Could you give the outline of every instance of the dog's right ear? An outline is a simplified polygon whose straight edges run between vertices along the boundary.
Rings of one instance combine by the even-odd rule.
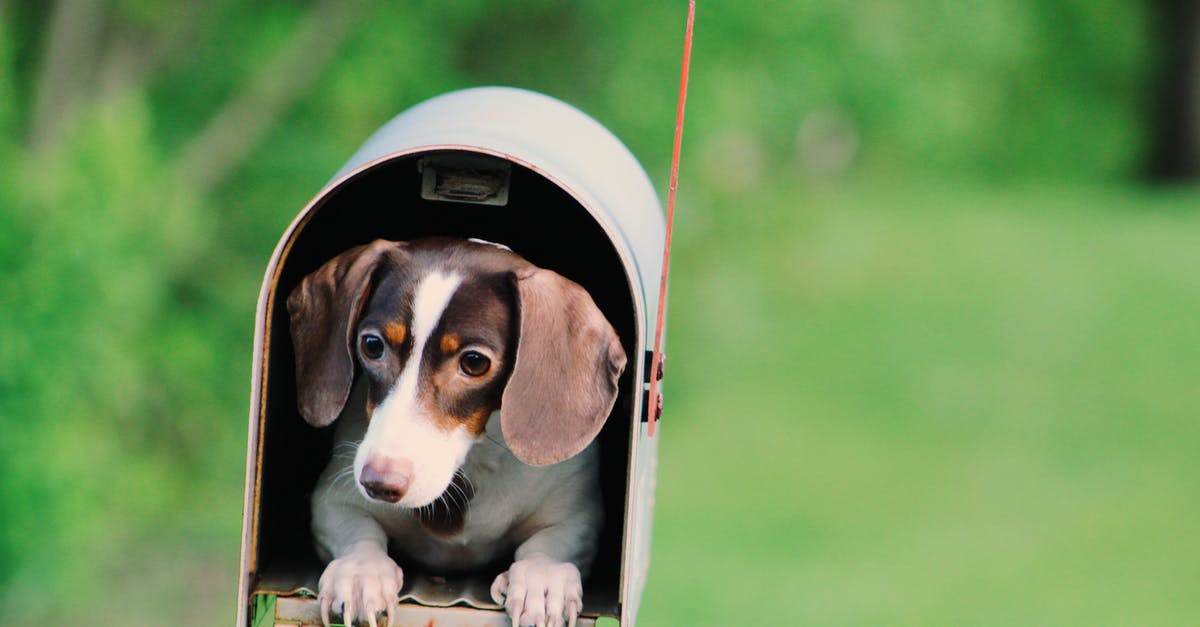
[[[510,450],[524,463],[537,466],[558,463],[579,453],[596,437],[606,421],[618,395],[618,379],[626,364],[626,355],[615,330],[583,287],[550,270],[530,267],[513,274],[519,298],[519,336],[513,368],[501,398],[501,429]]]
[[[312,426],[323,427],[333,422],[341,412],[349,395],[355,371],[353,334],[370,293],[376,270],[386,263],[402,263],[405,256],[402,243],[378,240],[372,243],[354,248],[340,254],[303,279],[287,299],[291,335],[295,352],[299,413]]]

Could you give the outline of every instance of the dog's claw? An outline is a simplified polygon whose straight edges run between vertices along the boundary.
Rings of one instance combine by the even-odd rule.
[[[519,584],[514,585],[510,584],[509,592],[507,595],[505,606],[507,611],[515,625],[521,625],[520,618],[524,615],[525,601],[525,590],[523,585]]]
[[[330,617],[332,602],[333,602],[332,597],[325,595],[320,595],[320,603],[321,617],[324,627],[331,627],[331,621]]]
[[[505,604],[507,594],[508,580],[507,571],[497,576],[491,587],[491,595],[494,602],[501,605]]]
[[[563,613],[568,617],[567,626],[570,627],[576,627],[576,623],[581,610],[581,601],[572,600],[567,602]]]

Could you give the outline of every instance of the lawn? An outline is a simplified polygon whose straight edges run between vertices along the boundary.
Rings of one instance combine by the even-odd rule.
[[[1200,376],[1200,220],[1195,193],[1067,186],[992,187],[943,184],[851,185],[827,188],[796,184],[765,192],[744,191],[681,207],[671,306],[667,413],[663,421],[653,564],[641,617],[645,625],[856,624],[867,625],[1190,624],[1200,616],[1200,500],[1200,399],[1194,384]]]

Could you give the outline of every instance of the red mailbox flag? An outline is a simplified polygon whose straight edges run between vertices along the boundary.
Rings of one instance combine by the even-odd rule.
[[[672,162],[669,186],[664,247],[653,355],[650,366],[651,370],[648,398],[648,435],[654,436],[656,428],[656,424],[661,415],[662,409],[659,387],[662,375],[664,357],[662,349],[672,233],[681,149],[693,32],[696,0],[690,0],[688,9],[674,139]]]

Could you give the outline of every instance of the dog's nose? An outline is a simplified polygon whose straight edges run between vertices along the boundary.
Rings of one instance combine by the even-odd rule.
[[[409,459],[403,458],[378,457],[369,459],[362,469],[359,481],[369,496],[375,499],[391,503],[395,503],[402,499],[410,484],[413,471],[413,462]]]

